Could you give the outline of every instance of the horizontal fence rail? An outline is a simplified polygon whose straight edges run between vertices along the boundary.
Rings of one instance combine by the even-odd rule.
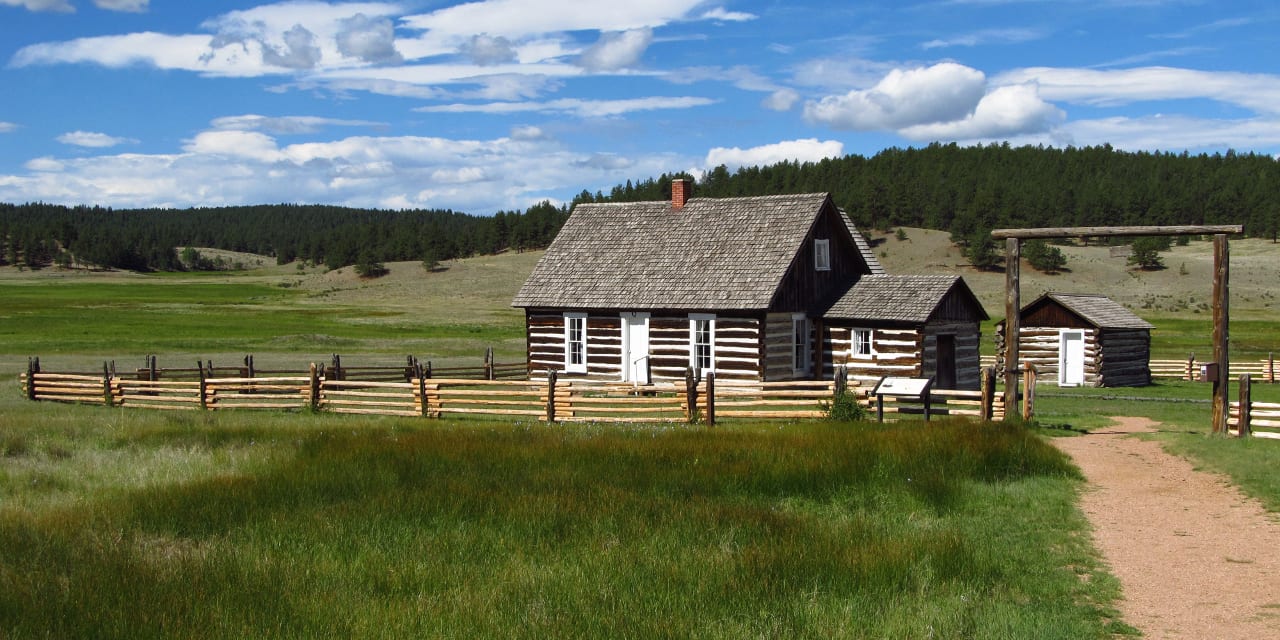
[[[1152,377],[1193,381],[1205,381],[1201,368],[1208,362],[1196,360],[1194,354],[1186,359],[1149,359],[1149,368]],[[1246,374],[1257,376],[1258,380],[1268,383],[1276,383],[1276,360],[1270,356],[1266,359],[1231,361],[1229,369],[1230,376],[1236,377]],[[983,367],[995,367],[996,356],[981,356],[980,360]]]
[[[170,410],[308,410],[350,414],[437,418],[468,415],[524,417],[553,422],[700,422],[713,425],[718,419],[810,419],[827,417],[840,389],[851,394],[870,414],[877,404],[869,386],[833,380],[747,383],[735,381],[717,385],[714,374],[681,382],[643,385],[558,379],[555,372],[534,380],[475,379],[416,376],[400,381],[328,377],[335,369],[314,365],[303,375],[220,376],[183,380],[140,380],[113,375],[109,369],[101,374],[72,374],[31,370],[21,376],[23,393],[31,400],[95,404],[105,406]],[[1003,419],[1004,409],[992,394],[979,391],[931,390],[929,414]],[[890,418],[923,413],[922,399],[885,397],[885,411]]]

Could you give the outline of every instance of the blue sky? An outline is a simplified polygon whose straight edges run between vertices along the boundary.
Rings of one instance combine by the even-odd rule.
[[[0,0],[0,201],[178,207],[291,202],[390,208],[447,208],[485,215],[661,174],[875,152],[933,142],[1036,144],[1059,147],[1109,144],[1124,150],[1280,153],[1280,7],[1269,1],[1127,0],[929,0],[898,2],[774,2],[724,0],[552,1],[522,0],[270,3],[170,0]]]

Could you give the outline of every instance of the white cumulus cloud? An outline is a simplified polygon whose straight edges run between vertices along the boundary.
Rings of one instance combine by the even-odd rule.
[[[930,67],[892,71],[875,86],[865,90],[853,90],[844,95],[830,96],[806,104],[804,114],[808,121],[846,130],[873,130],[894,129],[963,119],[974,110],[985,93],[986,79],[981,71],[953,63],[941,63]]]
[[[816,161],[826,158],[843,156],[843,144],[834,140],[821,141],[811,138],[786,141],[744,149],[736,147],[729,148],[719,147],[713,148],[708,152],[705,162],[706,167],[711,168],[723,165],[730,169],[747,166],[761,166],[775,164],[784,161]]]
[[[983,97],[970,115],[958,120],[919,125],[903,128],[898,132],[907,137],[916,140],[971,140],[1008,137],[1030,133],[1046,131],[1066,119],[1065,113],[1039,97],[1035,85],[1027,84],[998,87]]]
[[[371,63],[397,63],[403,61],[402,57],[395,47],[394,25],[388,17],[369,17],[362,13],[358,13],[351,17],[338,20],[340,28],[335,37],[339,52],[346,56],[359,59]]]

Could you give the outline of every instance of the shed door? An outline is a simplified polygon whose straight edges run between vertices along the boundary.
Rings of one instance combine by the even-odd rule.
[[[1084,384],[1084,336],[1083,331],[1063,330],[1060,335],[1059,368],[1059,386],[1078,386]]]
[[[956,357],[955,336],[950,334],[936,335],[936,368],[934,388],[943,389],[956,389]]]
[[[650,383],[649,370],[649,313],[621,313],[623,337],[622,362],[623,380],[639,384],[646,384]]]

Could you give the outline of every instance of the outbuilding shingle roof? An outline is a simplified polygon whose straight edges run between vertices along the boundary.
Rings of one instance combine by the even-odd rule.
[[[692,198],[677,210],[668,201],[579,204],[511,303],[517,307],[541,307],[610,309],[639,308],[689,309],[766,309],[823,206],[831,206],[826,193],[730,198]]]
[[[1055,301],[1084,320],[1100,329],[1152,329],[1153,325],[1139,317],[1120,304],[1102,294],[1077,294],[1049,292],[1026,307],[1029,308],[1047,298]]]
[[[979,311],[985,320],[985,313],[961,277],[953,275],[868,275],[862,277],[823,314],[824,318],[855,321],[896,322],[912,324],[926,323],[951,291],[959,286],[978,305]]]

